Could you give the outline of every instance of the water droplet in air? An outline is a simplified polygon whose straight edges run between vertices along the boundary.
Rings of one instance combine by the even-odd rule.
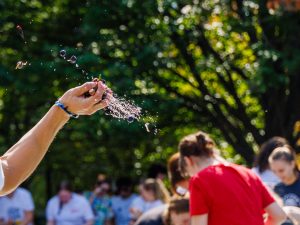
[[[24,35],[22,27],[19,25],[17,25],[16,28],[18,33],[21,37],[24,41]]]
[[[129,116],[127,119],[128,122],[131,123],[134,121],[135,117],[133,116]]]
[[[149,126],[150,124],[149,123],[145,123],[145,127],[147,132],[150,132]]]
[[[79,66],[77,63],[76,65],[75,65],[77,69]]]
[[[21,69],[25,66],[27,65],[27,61],[22,62],[24,61],[18,61],[16,65],[15,69]]]
[[[72,55],[70,59],[66,60],[72,64],[75,64],[77,60],[77,57],[73,55]]]
[[[65,58],[66,54],[66,51],[65,50],[61,50],[59,54],[60,54],[61,57]]]

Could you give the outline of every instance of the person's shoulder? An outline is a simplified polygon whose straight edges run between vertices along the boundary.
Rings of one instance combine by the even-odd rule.
[[[232,163],[227,163],[229,164],[224,164],[225,169],[226,168],[228,168],[232,169],[241,174],[247,175],[252,177],[258,179],[259,177],[253,170],[248,168],[244,165],[240,165]]]
[[[88,200],[83,196],[76,193],[72,193],[72,197],[75,202],[79,203],[83,203],[84,204],[88,202]]]
[[[143,198],[140,196],[138,196],[134,198],[133,201],[133,202],[137,204],[140,203],[144,203],[145,202]]]
[[[16,189],[15,193],[17,197],[27,197],[31,198],[32,197],[31,192],[24,188],[23,188],[20,187]]]
[[[253,167],[252,166],[251,171],[257,175],[261,175],[260,174],[258,167]]]
[[[31,195],[30,191],[24,188],[20,187],[18,188],[17,188],[15,192],[19,194],[30,194]]]
[[[59,199],[57,195],[54,196],[48,200],[47,204],[46,205],[46,210],[49,211],[54,210],[54,209],[59,207]]]
[[[49,199],[47,205],[51,206],[59,203],[59,199],[57,195],[53,196],[53,197]]]
[[[228,168],[226,167],[231,167],[231,164],[227,163],[229,164],[218,163],[220,164],[212,165],[211,165],[200,171],[190,179],[191,184],[192,183],[195,182],[195,183],[208,180],[213,177],[223,173],[222,171],[226,170]]]
[[[295,183],[297,185],[295,186],[300,186],[300,174],[299,174],[297,179]]]
[[[127,199],[131,202],[136,201],[136,200],[142,198],[140,196],[135,193],[131,194],[131,196]]]
[[[72,198],[76,200],[80,200],[85,199],[85,197],[76,193],[73,192],[72,194]]]

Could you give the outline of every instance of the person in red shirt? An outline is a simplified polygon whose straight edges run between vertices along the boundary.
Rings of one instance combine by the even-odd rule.
[[[180,157],[179,164],[182,175],[191,177],[189,186],[190,196],[190,210],[192,225],[275,225],[279,224],[285,220],[286,215],[257,176],[250,170],[242,166],[222,161],[222,163],[215,154],[216,151],[214,141],[205,133],[200,131],[185,137],[180,141],[179,146]],[[267,213],[267,218],[263,218],[264,211]]]

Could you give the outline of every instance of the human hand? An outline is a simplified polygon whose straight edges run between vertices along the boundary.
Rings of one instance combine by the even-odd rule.
[[[67,107],[68,111],[78,115],[90,115],[101,109],[102,109],[108,106],[111,98],[112,98],[112,92],[103,82],[99,82],[88,82],[78,87],[73,88],[67,91],[59,100],[62,103]],[[94,89],[96,89],[95,93],[87,97],[86,94],[87,93]],[[104,93],[106,93],[106,98],[102,99]]]
[[[135,208],[130,208],[130,211],[132,218],[136,219],[140,217],[142,214],[142,213],[139,209]]]
[[[102,191],[101,187],[96,187],[93,192],[93,193],[95,196],[99,195]]]

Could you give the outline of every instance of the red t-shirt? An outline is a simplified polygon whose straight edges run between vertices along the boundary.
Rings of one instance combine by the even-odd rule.
[[[275,201],[274,199],[258,177],[250,170],[242,166],[231,164],[220,164],[207,167],[191,178],[189,190],[190,190],[190,212],[192,216],[204,214],[208,214],[208,225],[263,225],[263,209]]]

